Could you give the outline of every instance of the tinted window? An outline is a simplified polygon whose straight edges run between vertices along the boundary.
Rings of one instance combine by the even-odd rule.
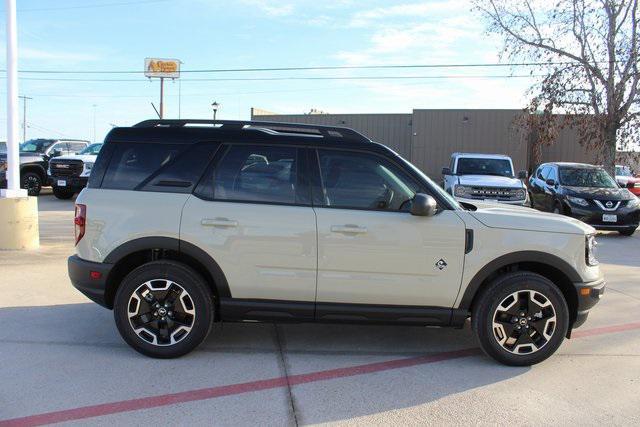
[[[399,211],[397,210],[408,210],[410,201],[419,189],[418,185],[393,164],[377,156],[364,153],[324,150],[318,150],[319,159],[323,189],[324,205],[332,207]]]
[[[546,174],[546,179],[552,179],[557,182],[558,180],[557,172],[555,167],[549,167],[549,170],[547,176]]]
[[[537,178],[543,180],[544,180],[549,171],[550,166],[542,166],[538,168],[537,174]]]
[[[33,152],[42,153],[56,141],[49,140],[28,140],[20,145],[20,151],[25,152]]]
[[[81,151],[80,150],[79,154],[86,155],[97,155],[100,151],[102,147],[103,143],[98,143],[96,144],[92,144],[88,146]]]
[[[171,144],[123,143],[121,144],[116,144],[106,173],[102,184],[102,188],[118,189],[133,189],[143,182],[155,172],[172,161],[184,149],[184,145]]]
[[[503,159],[477,158],[462,157],[458,159],[457,168],[457,173],[461,175],[493,175],[510,177],[514,176],[510,160]]]
[[[231,145],[215,167],[213,179],[213,199],[219,200],[295,204],[308,203],[308,195],[302,189],[299,182],[298,166],[299,162],[299,149],[292,147],[253,145]]]

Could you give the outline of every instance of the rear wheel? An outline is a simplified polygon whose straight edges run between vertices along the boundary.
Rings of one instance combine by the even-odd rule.
[[[205,340],[212,326],[214,315],[214,307],[211,291],[202,277],[188,266],[174,261],[155,261],[140,266],[126,276],[117,291],[114,304],[114,315],[117,327],[124,340],[137,351],[148,356],[158,358],[174,358],[189,353]]]
[[[27,172],[21,175],[21,188],[26,189],[29,196],[38,196],[41,190],[43,184],[41,176],[35,172]]]
[[[472,326],[485,353],[503,364],[515,366],[528,366],[541,362],[553,354],[561,344],[567,332],[569,324],[569,310],[563,295],[553,283],[544,277],[530,272],[508,273],[498,277],[485,288],[472,309]]]
[[[59,187],[53,187],[53,193],[56,198],[61,199],[68,199],[72,198],[75,193],[75,191],[67,188]]]
[[[619,230],[619,233],[624,236],[629,236],[633,235],[636,230],[637,227],[633,227],[635,228],[630,228],[622,230]]]

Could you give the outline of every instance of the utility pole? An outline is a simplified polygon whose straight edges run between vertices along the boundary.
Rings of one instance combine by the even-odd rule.
[[[27,120],[27,100],[32,100],[33,98],[25,96],[19,96],[23,101],[23,143],[26,142],[26,138]]]
[[[163,107],[164,87],[164,77],[160,77],[160,100],[159,113],[160,119],[163,119]]]

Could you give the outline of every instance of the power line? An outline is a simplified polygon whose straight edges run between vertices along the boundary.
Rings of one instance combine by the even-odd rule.
[[[314,77],[310,76],[306,77],[295,76],[283,77],[218,78],[195,78],[181,79],[182,81],[191,82],[196,82],[217,81],[221,82],[236,81],[294,81],[299,80],[303,81],[316,80],[418,80],[423,79],[427,80],[434,79],[498,79],[542,77],[546,75],[536,74],[527,74],[523,75],[442,75],[420,76],[320,76]],[[147,83],[142,79],[95,79],[73,78],[42,78],[20,77],[19,80],[32,81],[56,81],[79,82],[136,82]]]
[[[88,4],[69,6],[41,7],[43,8],[20,8],[16,11],[21,12],[27,12],[50,11],[62,10],[85,9],[100,8],[118,6],[137,5],[154,3],[165,2],[170,0],[139,0],[137,1],[132,1],[112,2],[108,3]]]
[[[568,65],[575,64],[575,62],[525,62],[521,63],[479,63],[457,64],[411,64],[389,65],[333,66],[289,67],[253,68],[203,69],[181,70],[180,73],[212,73],[235,72],[265,72],[288,71],[311,71],[334,70],[344,70],[367,69],[373,70],[380,69],[417,69],[440,68],[471,68],[494,67],[522,67],[535,66]],[[19,70],[20,73],[39,74],[143,74],[145,70]],[[6,72],[6,70],[0,70],[0,72]]]

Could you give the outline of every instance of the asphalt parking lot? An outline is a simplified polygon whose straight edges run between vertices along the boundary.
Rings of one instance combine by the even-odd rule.
[[[608,281],[607,292],[586,323],[547,362],[528,368],[503,367],[480,353],[469,327],[459,330],[406,327],[324,325],[218,324],[206,343],[196,351],[178,360],[156,360],[144,357],[128,347],[118,335],[111,312],[92,303],[69,285],[65,258],[73,252],[73,201],[58,201],[48,192],[39,197],[41,248],[33,252],[0,251],[0,425],[36,425],[60,422],[82,425],[257,425],[341,424],[358,425],[385,424],[408,425],[439,424],[565,424],[598,425],[607,424],[640,425],[640,231],[630,238],[604,233],[599,238],[599,256]]]

